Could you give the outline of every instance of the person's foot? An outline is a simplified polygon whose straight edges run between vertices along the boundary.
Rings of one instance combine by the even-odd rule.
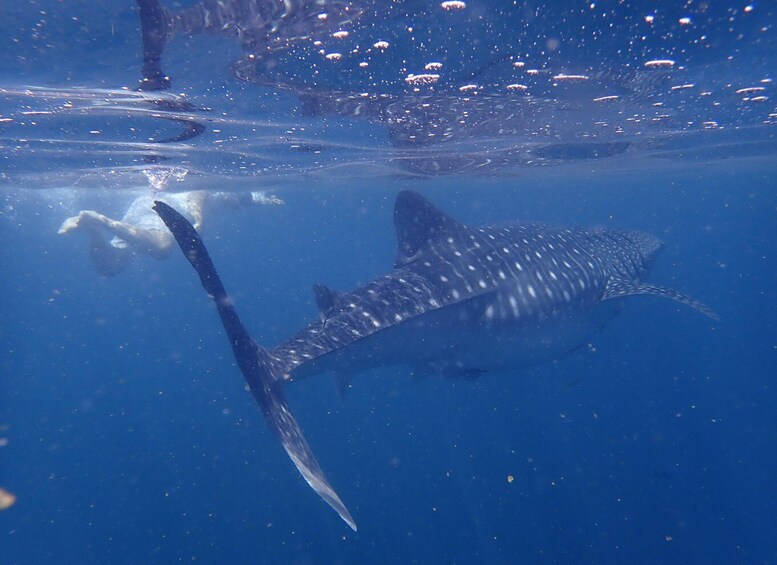
[[[91,210],[83,210],[77,215],[66,219],[58,230],[58,234],[62,235],[83,227],[89,225],[96,225],[101,223],[104,217],[103,215]]]
[[[79,215],[67,218],[62,224],[57,233],[61,235],[71,232],[79,227],[80,219],[80,213]]]

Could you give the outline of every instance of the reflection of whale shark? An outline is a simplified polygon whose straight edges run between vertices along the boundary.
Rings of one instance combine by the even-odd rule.
[[[303,117],[354,118],[381,125],[387,132],[393,150],[388,157],[389,163],[413,174],[492,173],[511,174],[524,167],[623,157],[625,162],[638,157],[687,158],[729,151],[752,153],[752,146],[738,147],[743,125],[760,127],[773,122],[765,102],[774,86],[769,79],[761,79],[757,87],[735,88],[743,80],[736,63],[707,61],[694,66],[669,59],[650,59],[650,53],[637,49],[626,58],[606,59],[598,49],[585,48],[548,53],[521,54],[507,21],[504,35],[488,31],[492,25],[474,15],[450,19],[408,0],[381,2],[368,0],[203,0],[184,8],[163,7],[158,0],[139,0],[144,50],[142,90],[166,90],[171,82],[162,70],[162,55],[166,44],[178,36],[220,35],[240,43],[242,55],[230,65],[236,78],[300,97]],[[533,18],[515,32],[546,37],[558,22]],[[188,140],[204,131],[196,122],[180,118],[186,129],[171,140]],[[430,45],[407,35],[407,20],[417,21]],[[504,15],[521,23],[520,9],[506,9]],[[756,151],[773,151],[773,143],[758,141]],[[389,53],[386,41],[372,42],[383,35],[393,40]]]
[[[498,91],[462,93],[456,88],[422,89],[409,88],[404,92],[351,92],[345,83],[340,90],[298,82],[282,72],[271,72],[267,64],[277,54],[308,39],[324,35],[375,8],[373,2],[333,0],[314,2],[303,0],[271,3],[254,0],[203,1],[181,10],[170,10],[155,0],[138,0],[144,44],[143,90],[168,89],[171,80],[162,71],[161,58],[165,45],[176,36],[220,35],[236,39],[243,47],[243,57],[232,66],[237,78],[299,96],[302,116],[355,118],[383,125],[395,150],[389,158],[393,164],[413,174],[430,175],[488,171],[508,167],[610,157],[627,153],[633,142],[632,129],[642,128],[622,118],[639,112],[625,95],[618,103],[596,104],[593,93],[632,93],[637,89],[647,93],[644,72],[615,79],[606,73],[590,77],[586,85],[576,84],[572,90],[547,87],[548,73],[524,78],[540,96]],[[472,79],[512,67],[511,58],[498,57],[468,76]],[[177,141],[200,135],[204,128],[195,129],[193,120]]]
[[[633,144],[632,128],[628,122],[615,133],[596,125],[601,123],[619,121],[631,103],[627,100],[607,106],[582,100],[571,101],[540,98],[505,93],[465,95],[458,93],[436,93],[392,95],[384,94],[379,95],[327,92],[320,89],[290,90],[299,96],[303,116],[334,116],[366,120],[383,125],[395,150],[390,161],[407,171],[427,175],[437,175],[468,172],[488,172],[502,167],[531,165],[612,157],[626,153]]]
[[[633,231],[566,229],[523,223],[473,229],[458,222],[412,191],[398,194],[394,215],[398,247],[395,269],[350,293],[341,293],[317,284],[314,291],[320,314],[312,324],[271,351],[254,343],[241,322],[197,232],[185,218],[160,201],[155,207],[215,302],[239,366],[267,422],[306,481],[355,531],[355,522],[327,480],[281,394],[284,382],[332,370],[345,380],[358,371],[386,365],[409,365],[419,372],[434,372],[445,376],[473,378],[485,371],[507,370],[556,358],[581,346],[618,308],[621,298],[639,293],[668,297],[715,317],[704,305],[673,290],[642,283],[661,243],[651,235]]]

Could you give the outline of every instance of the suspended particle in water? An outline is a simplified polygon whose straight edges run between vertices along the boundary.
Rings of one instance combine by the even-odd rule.
[[[9,508],[15,504],[16,500],[16,496],[10,492],[0,487],[0,511],[5,510]]]

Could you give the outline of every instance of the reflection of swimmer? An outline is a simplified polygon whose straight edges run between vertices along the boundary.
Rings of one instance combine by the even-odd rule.
[[[278,53],[300,43],[326,39],[333,32],[359,17],[364,9],[375,3],[371,0],[204,0],[177,9],[169,9],[162,6],[159,0],[137,0],[142,30],[143,48],[143,79],[139,89],[148,91],[169,89],[171,80],[161,69],[161,59],[166,44],[176,36],[212,35],[237,39],[246,54],[235,66],[246,66],[249,70],[256,66],[263,68]]]
[[[252,205],[273,205],[282,204],[282,200],[262,192],[242,193],[233,193],[198,191],[191,191],[153,196],[144,194],[133,201],[123,218],[118,221],[92,210],[83,210],[77,215],[65,220],[59,230],[58,234],[64,234],[77,230],[83,230],[89,235],[91,246],[91,256],[97,271],[104,276],[114,276],[120,272],[140,253],[159,259],[165,259],[169,254],[175,240],[152,208],[154,199],[163,200],[183,213],[199,230],[202,226],[205,211],[215,203],[233,207]]]

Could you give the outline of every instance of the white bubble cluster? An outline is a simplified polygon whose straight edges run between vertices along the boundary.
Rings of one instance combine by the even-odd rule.
[[[410,74],[404,79],[406,83],[413,85],[429,85],[434,84],[439,81],[440,75],[438,74],[426,73],[428,74]]]
[[[650,60],[644,63],[644,66],[648,68],[673,67],[676,61],[668,59],[653,59],[655,60]]]
[[[448,0],[441,3],[440,6],[445,10],[449,11],[458,10],[462,10],[466,8],[466,2],[459,0]]]

